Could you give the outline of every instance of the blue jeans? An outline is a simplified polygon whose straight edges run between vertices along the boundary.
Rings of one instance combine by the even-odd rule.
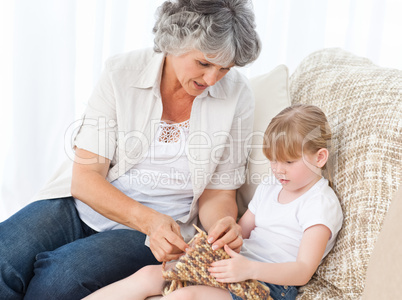
[[[101,287],[128,276],[144,266],[150,264],[159,264],[148,247],[144,245],[145,237],[143,233],[133,230],[114,230],[97,233],[81,221],[75,208],[73,197],[66,198],[38,201],[27,206],[0,224],[0,298],[4,300],[13,299],[37,300],[56,299],[61,300],[66,299],[71,300],[80,299]]]
[[[276,285],[268,283],[262,282],[264,284],[269,287],[270,291],[270,296],[275,300],[293,300],[297,297],[298,291],[297,287],[293,286],[286,286]],[[241,300],[243,299],[231,293],[232,299],[235,300]]]

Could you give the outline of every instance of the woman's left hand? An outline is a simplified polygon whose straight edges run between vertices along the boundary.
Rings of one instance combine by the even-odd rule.
[[[230,249],[228,245],[224,245],[224,250],[229,254],[231,258],[229,259],[222,260],[212,263],[210,268],[208,270],[210,273],[218,282],[227,283],[245,281],[243,280],[251,279],[251,275],[247,272],[253,269],[247,265],[252,262],[241,255]]]
[[[215,250],[221,248],[225,245],[227,245],[236,252],[240,252],[241,247],[243,243],[241,227],[236,222],[232,217],[227,216],[217,221],[210,229],[208,233],[208,242],[212,244],[212,249]]]

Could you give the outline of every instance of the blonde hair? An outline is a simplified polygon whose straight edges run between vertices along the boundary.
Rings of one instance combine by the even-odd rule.
[[[326,116],[322,110],[317,106],[302,104],[296,104],[286,108],[273,118],[267,128],[264,135],[263,154],[271,161],[284,161],[302,158],[304,153],[313,154],[322,148],[326,148],[331,156],[331,151],[332,133]],[[331,177],[330,170],[328,170],[329,162],[321,168],[326,171],[325,177],[330,181]]]

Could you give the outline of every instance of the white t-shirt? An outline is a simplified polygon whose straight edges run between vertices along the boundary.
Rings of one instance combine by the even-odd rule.
[[[306,229],[314,225],[321,224],[329,228],[331,232],[331,237],[327,244],[324,256],[325,257],[334,245],[338,233],[341,228],[343,217],[341,207],[338,199],[333,190],[328,186],[328,180],[322,178],[304,194],[290,203],[282,204],[278,202],[278,195],[282,188],[281,184],[277,181],[275,177],[270,177],[265,180],[258,187],[252,200],[249,205],[249,209],[255,216],[255,226],[250,235],[249,239],[245,239],[241,252],[245,256],[252,260],[264,262],[277,263],[292,262],[296,261],[298,251],[303,234]]]

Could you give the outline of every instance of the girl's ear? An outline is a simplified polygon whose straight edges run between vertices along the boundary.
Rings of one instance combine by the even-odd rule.
[[[317,159],[316,166],[320,168],[324,167],[327,161],[328,161],[329,153],[328,149],[324,148],[322,148],[317,151],[316,158]]]

